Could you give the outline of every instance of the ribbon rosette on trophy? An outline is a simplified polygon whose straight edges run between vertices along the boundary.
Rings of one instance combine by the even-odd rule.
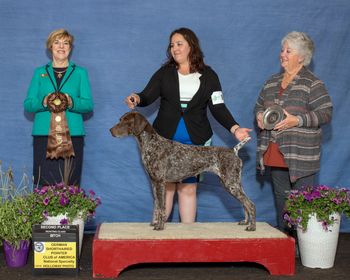
[[[55,92],[48,95],[47,104],[48,108],[51,113],[50,130],[48,137],[48,141],[47,148],[46,157],[52,159],[64,158],[68,158],[75,155],[69,130],[66,117],[65,111],[68,106],[68,100],[67,96],[63,93],[59,92]]]
[[[283,108],[279,105],[275,104],[267,108],[264,112],[262,118],[264,129],[268,130],[272,130],[275,126],[278,123],[284,119],[284,115]]]

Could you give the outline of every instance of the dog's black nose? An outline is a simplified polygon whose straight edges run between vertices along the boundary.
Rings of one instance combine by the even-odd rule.
[[[114,126],[113,128],[112,126],[112,128],[110,128],[110,133],[113,134],[111,135],[115,137],[115,135],[113,131]]]

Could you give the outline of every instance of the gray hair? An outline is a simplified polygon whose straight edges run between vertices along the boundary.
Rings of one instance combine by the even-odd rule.
[[[315,47],[314,48],[314,43],[310,37],[305,33],[303,32],[293,31],[289,33],[282,39],[281,44],[282,46],[287,42],[290,48],[291,48],[297,51],[298,55],[299,55],[304,58],[303,63],[304,66],[308,66],[310,64],[313,54]]]

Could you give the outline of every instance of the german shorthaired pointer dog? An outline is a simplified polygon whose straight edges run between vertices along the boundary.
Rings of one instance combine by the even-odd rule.
[[[166,182],[180,182],[185,178],[197,175],[203,172],[212,172],[219,176],[222,183],[229,193],[239,200],[243,206],[245,215],[245,219],[238,224],[243,225],[248,225],[245,230],[253,232],[256,228],[256,217],[255,206],[251,200],[247,197],[243,190],[241,183],[241,178],[242,162],[238,155],[238,151],[249,139],[245,139],[233,148],[213,147],[209,147],[189,145],[182,144],[162,137],[156,132],[143,115],[135,111],[127,113],[121,117],[120,122],[110,129],[111,134],[116,137],[121,137],[129,135],[135,136],[139,145],[144,166],[151,180],[154,199],[154,205],[153,220],[151,224],[155,230],[163,230],[166,221],[165,206],[165,190]]]

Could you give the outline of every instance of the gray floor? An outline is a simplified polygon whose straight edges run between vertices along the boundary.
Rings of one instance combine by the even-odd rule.
[[[252,280],[269,279],[278,280],[282,279],[295,280],[308,279],[313,280],[344,279],[350,279],[350,233],[341,233],[339,239],[338,248],[334,267],[330,269],[312,269],[301,266],[299,259],[296,259],[296,270],[294,276],[271,276],[265,268],[257,264],[247,263],[209,264],[199,264],[195,263],[187,264],[149,264],[135,265],[128,268],[122,272],[118,279],[123,280],[180,280],[192,280],[196,279],[207,280],[211,279],[220,280],[243,280],[247,279]],[[37,279],[45,280],[52,279],[94,279],[92,276],[92,263],[91,254],[93,235],[85,234],[80,265],[80,271],[78,276],[33,276],[32,272],[33,260],[33,254],[31,251],[28,263],[25,267],[17,269],[11,269],[6,267],[2,249],[0,253],[0,280],[7,280],[26,279],[30,280]]]

